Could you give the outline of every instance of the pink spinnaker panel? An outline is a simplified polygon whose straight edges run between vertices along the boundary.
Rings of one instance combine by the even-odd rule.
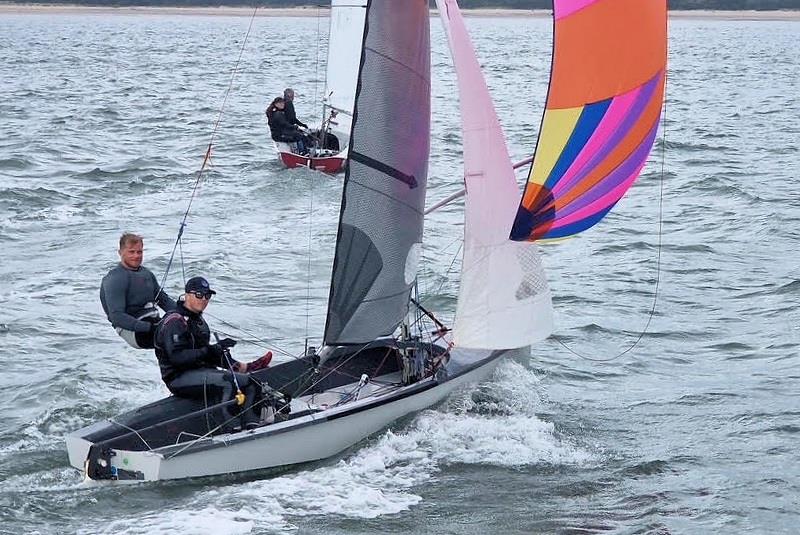
[[[597,2],[598,0],[565,0],[554,3],[554,16],[556,20],[568,16],[577,11]]]
[[[537,249],[533,244],[512,242],[508,238],[520,194],[500,124],[456,0],[436,0],[448,38],[458,79],[464,146],[464,170],[466,190],[464,253],[454,335],[456,344],[462,347],[497,349],[523,347],[547,337],[552,330],[552,307],[550,293]]]

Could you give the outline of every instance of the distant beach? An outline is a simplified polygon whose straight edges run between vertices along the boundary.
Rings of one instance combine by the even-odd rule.
[[[32,4],[0,2],[0,14],[87,14],[110,15],[116,14],[129,15],[152,15],[237,16],[251,16],[254,8],[237,6],[205,7],[128,6],[121,7],[56,4]],[[772,21],[770,20],[800,21],[800,11],[756,11],[750,10],[730,11],[691,10],[693,11],[670,11],[670,18],[679,19],[756,20]],[[543,18],[550,16],[550,10],[488,9],[466,9],[462,11],[466,17],[484,17],[513,18],[520,17]],[[327,16],[327,8],[309,7],[296,7],[292,8],[258,8],[257,17],[308,17]]]

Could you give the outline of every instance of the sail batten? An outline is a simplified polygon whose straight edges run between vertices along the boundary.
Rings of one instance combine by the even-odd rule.
[[[356,151],[352,151],[349,155],[351,159],[367,166],[374,170],[396,179],[407,184],[410,188],[414,188],[418,186],[418,183],[413,175],[409,175],[383,162],[360,153]]]
[[[370,0],[367,5],[348,159],[349,163],[345,178],[324,339],[326,345],[362,344],[392,334],[407,313],[410,294],[416,276],[422,232],[430,136],[430,52],[428,7],[425,0],[394,1],[390,0]]]
[[[653,145],[661,112],[666,75],[667,45],[666,0],[554,0],[554,51],[550,85],[539,137],[525,190],[510,235],[512,240],[531,241],[561,238],[586,230],[595,224],[619,201],[641,172]]]

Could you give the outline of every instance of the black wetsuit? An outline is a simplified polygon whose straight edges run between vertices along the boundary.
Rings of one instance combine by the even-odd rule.
[[[304,137],[295,124],[289,121],[285,110],[283,111],[275,109],[268,116],[272,140],[283,142],[294,142],[302,140]]]
[[[293,101],[286,99],[285,104],[284,111],[286,119],[289,123],[307,128],[309,127],[297,118],[295,109],[293,103]]]
[[[174,312],[170,313],[161,320],[156,331],[155,352],[160,366],[162,379],[172,393],[176,396],[209,400],[209,405],[233,399],[235,392],[234,375],[230,370],[237,362],[233,360],[228,364],[226,357],[210,346],[210,330],[202,315],[188,310],[181,301]],[[241,413],[245,424],[258,421],[257,408],[252,407],[261,395],[257,384],[251,380],[249,374],[235,373],[239,386],[247,398]],[[223,410],[222,415],[223,421],[227,421],[229,425],[238,423],[230,410]]]
[[[141,347],[153,348],[151,334],[153,323],[158,320],[157,313],[154,308],[154,303],[167,312],[175,309],[176,303],[163,291],[159,292],[159,285],[153,273],[142,265],[137,269],[130,269],[120,263],[105,275],[101,283],[100,298],[102,307],[113,327],[135,333],[136,340]],[[137,319],[148,313],[152,313],[152,321]]]

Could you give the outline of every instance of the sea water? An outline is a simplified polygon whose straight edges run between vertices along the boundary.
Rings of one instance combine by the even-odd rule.
[[[123,487],[86,486],[65,456],[64,434],[165,395],[153,354],[131,349],[116,336],[101,312],[98,281],[115,262],[118,236],[125,230],[145,235],[145,264],[162,277],[249,23],[247,17],[80,14],[0,15],[0,358],[0,533],[215,533],[795,533],[799,522],[800,290],[799,101],[800,23],[677,19],[671,25],[667,105],[658,143],[640,180],[603,223],[573,240],[542,249],[557,312],[555,334],[524,359],[503,362],[492,379],[327,460],[283,471]],[[184,276],[206,275],[218,292],[208,309],[211,325],[240,339],[235,356],[248,361],[272,347],[281,358],[302,353],[306,337],[317,346],[323,329],[342,178],[281,168],[273,154],[263,114],[266,104],[288,86],[296,88],[298,114],[307,123],[319,116],[324,80],[326,18],[256,18],[224,111],[208,168],[197,191],[165,287],[177,296]],[[551,21],[524,17],[467,20],[515,161],[532,154],[546,93],[551,45]],[[428,198],[431,203],[462,188],[461,139],[455,79],[441,27],[433,20],[433,130]],[[456,202],[428,218],[419,288],[426,305],[448,323],[455,314],[463,208]]]

